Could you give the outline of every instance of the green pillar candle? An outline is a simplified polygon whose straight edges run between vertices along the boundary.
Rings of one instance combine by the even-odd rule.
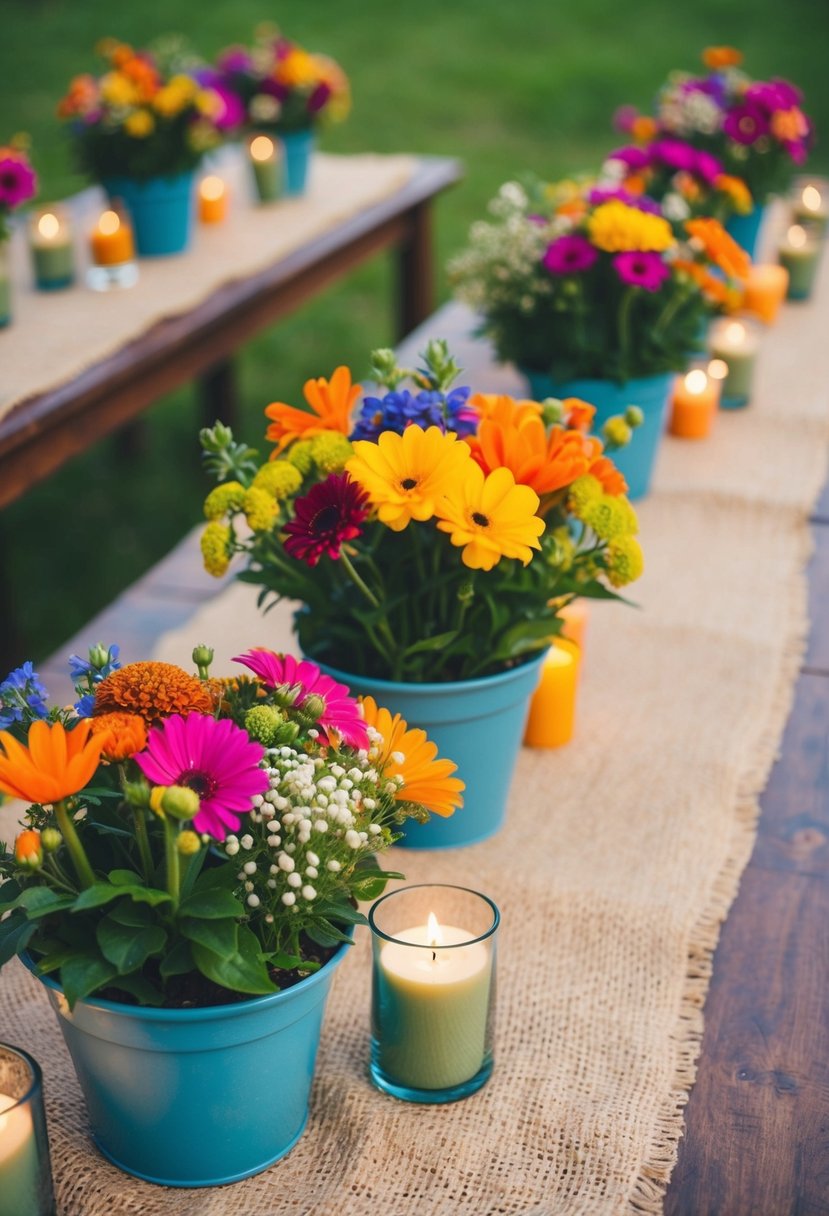
[[[817,185],[811,183],[804,185],[800,194],[793,204],[792,211],[792,217],[799,224],[806,225],[819,237],[824,236],[829,224],[829,204]]]
[[[30,246],[36,287],[41,290],[57,290],[71,285],[74,280],[74,256],[71,229],[67,219],[49,210],[35,216],[30,226]]]
[[[281,168],[279,151],[274,141],[269,136],[259,135],[250,140],[249,153],[255,181],[257,196],[260,202],[267,203],[279,198],[281,190]]]
[[[755,332],[745,323],[737,320],[724,319],[712,328],[710,342],[712,358],[724,361],[728,369],[722,388],[721,404],[723,408],[735,408],[746,404],[750,397],[758,344]]]
[[[0,328],[7,326],[11,320],[11,286],[8,262],[8,250],[5,242],[0,241]]]
[[[793,225],[789,229],[778,250],[779,262],[789,271],[788,299],[807,299],[811,294],[820,256],[821,246],[818,241],[812,238],[805,228],[799,225]]]

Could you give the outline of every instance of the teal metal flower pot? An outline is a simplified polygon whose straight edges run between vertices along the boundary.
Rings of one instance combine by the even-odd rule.
[[[283,992],[219,1006],[179,1009],[138,1007],[95,998],[77,1002],[71,1012],[60,988],[50,977],[40,977],[55,1011],[86,1100],[94,1141],[104,1156],[126,1172],[150,1182],[177,1187],[200,1187],[227,1184],[260,1172],[289,1152],[304,1130],[325,1002],[336,969],[349,947],[343,946],[319,971]],[[34,974],[36,963],[24,954],[23,961]]]
[[[669,395],[674,379],[673,372],[629,380],[621,385],[611,380],[583,379],[559,382],[542,373],[521,369],[528,381],[534,399],[541,401],[548,397],[560,398],[575,397],[585,400],[596,408],[595,428],[597,432],[610,417],[623,414],[629,405],[639,406],[644,415],[644,422],[634,431],[630,445],[610,453],[610,457],[627,479],[630,499],[640,499],[648,493],[661,438],[667,424]]]
[[[140,256],[166,256],[183,252],[189,247],[193,225],[194,201],[194,174],[189,172],[172,177],[159,177],[144,181],[123,177],[108,179],[102,184],[111,200],[122,200],[132,218],[137,251]]]
[[[447,818],[433,814],[427,824],[407,823],[401,845],[418,849],[448,849],[474,844],[494,836],[504,823],[509,789],[522,740],[531,696],[538,683],[543,654],[518,667],[476,679],[445,683],[401,683],[354,675],[332,668],[314,659],[325,673],[348,686],[353,694],[371,695],[382,706],[401,714],[410,727],[421,727],[438,747],[438,756],[452,760],[459,766],[457,774],[466,784],[463,807]]]
[[[310,165],[315,145],[315,133],[312,129],[280,134],[279,138],[282,144],[284,169],[283,183],[285,196],[299,196],[306,192]]]
[[[746,215],[733,214],[728,220],[725,225],[726,230],[738,244],[754,260],[759,244],[763,221],[767,210],[765,205],[757,205]]]

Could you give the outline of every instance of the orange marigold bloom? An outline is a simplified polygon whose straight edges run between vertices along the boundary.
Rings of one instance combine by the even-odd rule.
[[[564,201],[557,205],[555,209],[555,214],[577,220],[587,213],[587,203],[585,199],[580,197],[576,197]]]
[[[742,214],[747,214],[751,209],[753,202],[752,194],[743,179],[729,174],[719,174],[714,180],[713,185],[714,189],[727,194],[736,210]]]
[[[322,378],[308,380],[302,389],[311,411],[278,402],[270,403],[264,410],[267,417],[273,420],[266,432],[266,438],[277,445],[271,455],[274,460],[285,448],[298,439],[308,439],[327,431],[335,431],[348,436],[352,429],[352,411],[362,392],[361,385],[352,385],[351,372],[346,366],[339,366],[329,380]]]
[[[520,424],[527,416],[541,417],[542,406],[533,400],[525,399],[516,399],[508,395],[502,394],[475,393],[468,399],[468,405],[477,411],[481,420],[492,420],[504,423],[514,422]]]
[[[45,804],[57,802],[83,789],[90,781],[98,766],[105,739],[91,737],[91,723],[85,719],[70,731],[59,722],[50,724],[40,719],[30,726],[26,747],[7,731],[0,731],[0,790],[14,797],[33,803]]]
[[[579,431],[584,434],[589,433],[596,411],[596,407],[579,398],[571,397],[562,400],[562,406],[565,411],[567,429]]]
[[[579,431],[553,427],[548,435],[542,420],[536,416],[528,416],[520,424],[498,422],[493,419],[482,422],[476,435],[467,438],[473,457],[486,474],[504,466],[512,473],[516,483],[531,487],[540,497],[570,484],[587,471],[589,461],[584,438]]]
[[[809,125],[802,111],[797,107],[793,107],[784,111],[776,111],[771,118],[771,129],[774,137],[783,142],[789,141],[793,142],[805,138],[809,130]]]
[[[641,115],[636,117],[631,125],[631,136],[635,142],[645,144],[650,142],[656,137],[658,129],[656,121],[652,118],[648,116]]]
[[[147,731],[144,719],[137,714],[115,711],[99,714],[91,719],[93,735],[106,737],[101,757],[109,761],[120,762],[143,750],[147,741]]]
[[[410,729],[400,714],[391,715],[390,711],[378,705],[371,696],[361,698],[364,721],[382,736],[382,744],[372,746],[371,757],[386,777],[402,776],[405,782],[395,793],[395,801],[420,803],[433,813],[447,817],[463,804],[462,793],[466,783],[452,775],[458,767],[452,760],[437,758],[437,745],[428,739],[425,731],[417,728]],[[402,760],[391,759],[393,752],[403,756]]]
[[[743,60],[743,53],[735,48],[728,46],[712,46],[705,49],[702,53],[702,60],[705,65],[712,70],[719,70],[727,67],[738,66]]]
[[[750,257],[725,230],[720,222],[710,217],[702,217],[686,221],[685,227],[691,237],[696,238],[700,243],[706,256],[713,262],[727,275],[741,279],[746,278],[751,264]]]
[[[127,665],[105,677],[97,686],[95,692],[95,716],[115,711],[122,711],[140,716],[146,722],[151,723],[164,716],[194,712],[213,714],[212,698],[202,682],[175,665],[154,661],[141,661]]]
[[[629,194],[636,195],[641,195],[645,193],[647,183],[642,175],[638,174],[632,174],[624,180],[624,188]]]

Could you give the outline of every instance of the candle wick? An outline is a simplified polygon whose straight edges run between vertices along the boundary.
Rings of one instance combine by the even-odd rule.
[[[436,951],[432,949],[432,961],[436,963]]]

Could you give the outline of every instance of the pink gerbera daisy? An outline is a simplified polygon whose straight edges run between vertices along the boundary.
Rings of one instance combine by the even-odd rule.
[[[10,155],[0,156],[0,205],[10,209],[14,208],[33,197],[36,191],[36,175],[26,160],[21,157]]]
[[[578,234],[560,236],[551,243],[542,259],[542,263],[549,272],[560,275],[580,273],[590,269],[598,257],[598,252],[585,237]]]
[[[612,259],[614,267],[621,280],[628,285],[640,287],[648,292],[657,292],[671,273],[670,268],[664,263],[658,253],[650,252],[631,251],[618,254]]]
[[[147,779],[159,785],[180,785],[193,789],[200,797],[200,808],[193,820],[194,828],[220,841],[240,827],[240,815],[251,810],[254,796],[263,794],[268,789],[268,775],[259,765],[264,756],[264,748],[230,720],[217,720],[208,715],[190,714],[186,716],[170,716],[149,731],[146,749],[133,757]]]
[[[284,655],[263,648],[252,650],[234,658],[254,672],[269,687],[300,684],[302,690],[298,704],[311,694],[320,697],[326,704],[317,726],[324,732],[334,730],[348,743],[357,748],[367,748],[369,743],[368,735],[357,701],[350,696],[348,688],[322,673],[315,664],[307,660],[297,661],[292,655]]]

